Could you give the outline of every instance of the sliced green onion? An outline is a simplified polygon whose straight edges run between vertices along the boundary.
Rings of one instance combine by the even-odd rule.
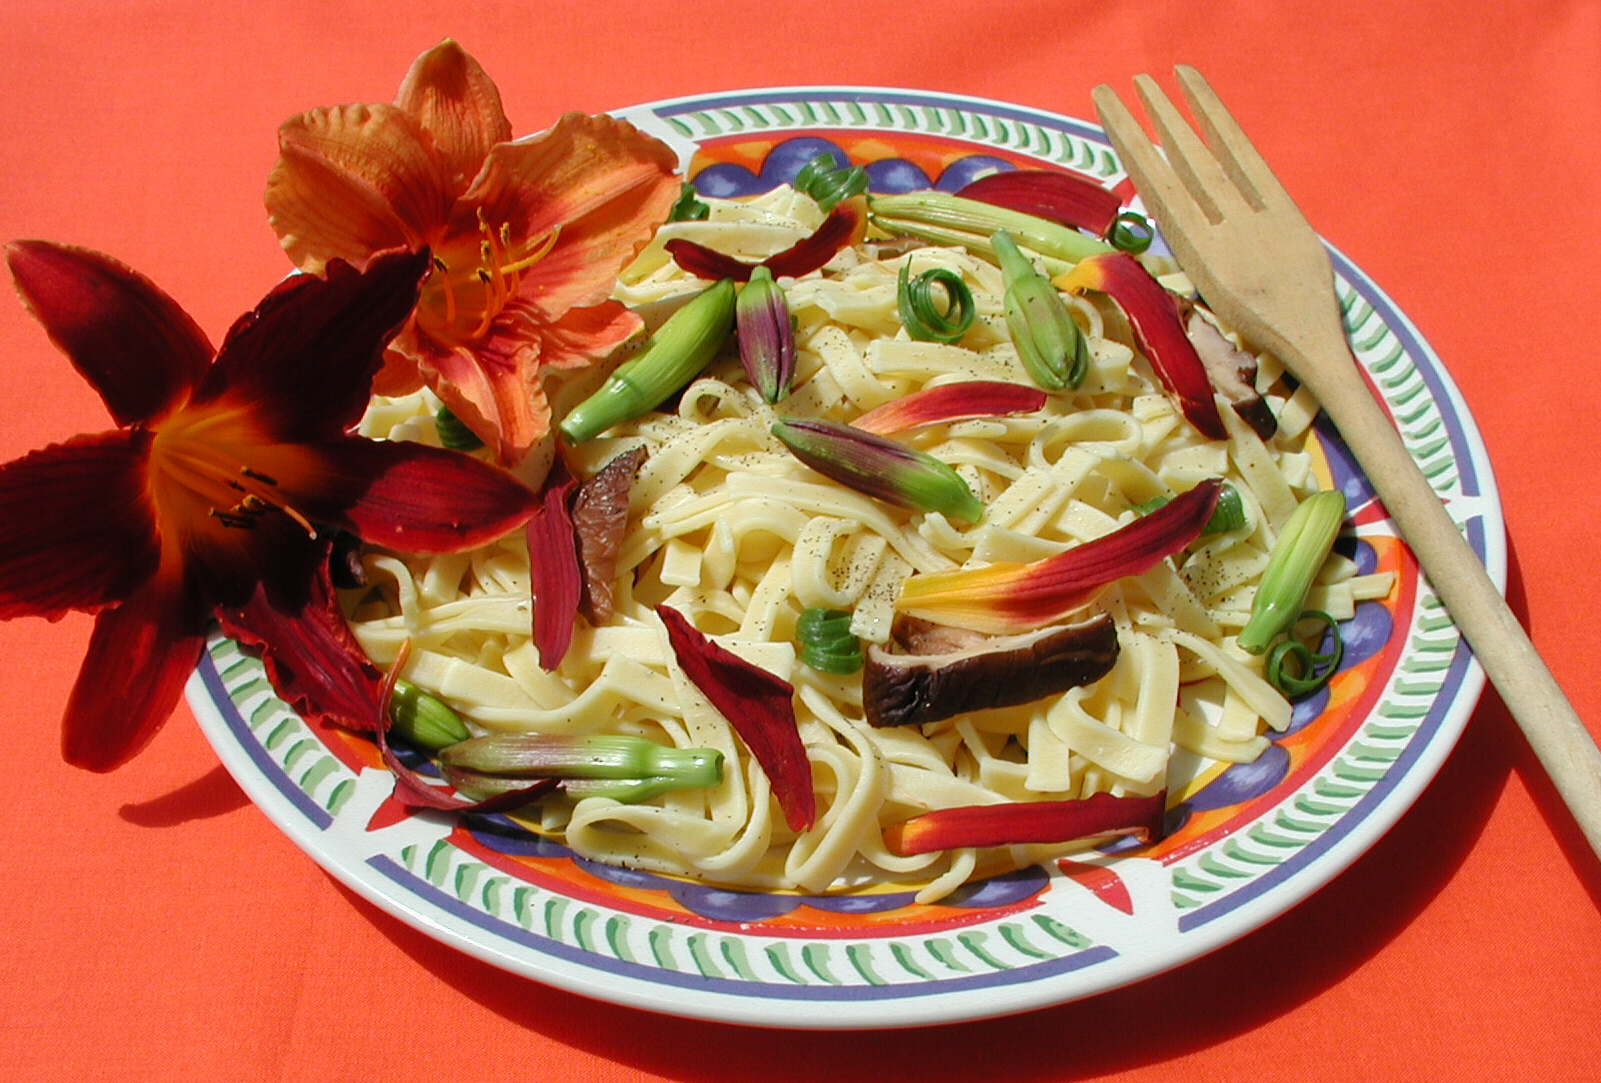
[[[465,451],[475,450],[483,446],[483,441],[447,407],[441,406],[436,413],[435,418],[436,431],[442,446],[450,450]]]
[[[800,647],[799,657],[803,664],[820,671],[835,674],[855,673],[863,664],[864,658],[858,638],[850,632],[851,616],[849,612],[819,607],[805,609],[797,620],[796,633]]]
[[[1292,635],[1274,644],[1266,654],[1264,669],[1267,680],[1288,697],[1301,696],[1321,688],[1337,670],[1343,654],[1343,643],[1337,623],[1329,614],[1315,610],[1304,610],[1295,623],[1310,620],[1318,621],[1324,631],[1318,634],[1320,640],[1325,633],[1332,643],[1327,651],[1315,652],[1300,639]]]
[[[1134,255],[1141,254],[1149,248],[1155,237],[1155,229],[1148,218],[1136,211],[1124,210],[1117,215],[1107,236],[1108,241],[1116,248]]]
[[[698,198],[698,193],[691,183],[683,182],[677,199],[669,210],[667,220],[671,222],[684,221],[701,221],[709,218],[710,207]]]
[[[1248,521],[1241,496],[1236,488],[1225,482],[1220,489],[1217,501],[1211,516],[1199,533],[1204,536],[1240,529],[1248,525]],[[1158,496],[1134,506],[1133,510],[1140,515],[1147,514],[1166,504],[1172,498],[1165,496]]]
[[[832,154],[822,153],[808,161],[797,173],[792,182],[792,187],[809,196],[826,212],[843,200],[864,193],[869,187],[865,169],[860,166],[836,166]]]
[[[1253,601],[1251,617],[1236,639],[1240,647],[1252,654],[1261,654],[1298,619],[1313,581],[1327,557],[1338,534],[1345,512],[1345,497],[1339,490],[1323,490],[1309,496],[1292,511],[1271,551]]]
[[[902,322],[911,338],[918,341],[931,341],[949,344],[958,341],[972,325],[975,315],[974,297],[959,273],[949,268],[934,268],[924,271],[914,279],[910,277],[908,261],[901,266],[898,276],[897,307]],[[943,307],[936,301],[933,289],[937,286],[944,291],[945,299]]]

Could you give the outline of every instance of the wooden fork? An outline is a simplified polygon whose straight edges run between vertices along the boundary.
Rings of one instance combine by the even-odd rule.
[[[1102,84],[1091,93],[1101,124],[1180,265],[1210,307],[1250,343],[1277,356],[1289,372],[1310,389],[1341,434],[1597,855],[1601,857],[1601,753],[1460,531],[1402,443],[1399,434],[1362,379],[1347,342],[1327,250],[1210,87],[1192,67],[1179,66],[1175,75],[1201,134],[1195,133],[1149,75],[1136,76],[1135,87],[1163,149],[1161,154],[1111,88]]]

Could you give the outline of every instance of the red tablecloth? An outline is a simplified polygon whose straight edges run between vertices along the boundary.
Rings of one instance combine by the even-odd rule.
[[[411,58],[447,35],[461,41],[495,77],[518,132],[539,130],[559,113],[714,90],[811,83],[899,86],[972,94],[1088,117],[1090,87],[1193,62],[1211,77],[1317,227],[1397,301],[1443,358],[1480,426],[1498,475],[1512,544],[1511,598],[1579,710],[1601,733],[1601,687],[1595,676],[1601,584],[1601,457],[1594,454],[1601,345],[1601,6],[1590,0],[1432,0],[1333,6],[1255,0],[1087,2],[1020,0],[938,5],[729,0],[557,3],[11,0],[0,11],[0,237],[72,241],[120,256],[178,297],[215,339],[287,269],[259,202],[280,119],[313,105],[387,99]],[[680,1021],[592,1002],[511,976],[442,947],[343,890],[265,820],[218,765],[186,709],[131,766],[105,777],[61,766],[56,723],[87,637],[87,619],[0,624],[0,685],[7,775],[0,889],[0,1074],[15,1080],[606,1080],[1342,1080],[1592,1080],[1601,1076],[1601,873],[1497,700],[1487,695],[1439,777],[1392,832],[1324,890],[1269,926],[1180,970],[1093,999],[1003,1020],[890,1034],[789,1034]],[[102,407],[15,300],[0,300],[0,461],[105,423]]]

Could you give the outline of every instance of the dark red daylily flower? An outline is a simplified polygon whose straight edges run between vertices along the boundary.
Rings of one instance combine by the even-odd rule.
[[[326,568],[327,526],[401,550],[424,553],[460,550],[491,540],[527,520],[535,498],[505,473],[463,455],[415,444],[371,441],[352,435],[389,339],[411,312],[430,257],[426,251],[378,256],[363,273],[334,260],[323,277],[300,275],[284,281],[230,329],[219,352],[173,300],[132,269],[99,253],[37,240],[8,244],[6,257],[23,301],[102,398],[119,428],[44,448],[0,467],[0,620],[29,615],[56,619],[72,609],[97,614],[86,659],[64,714],[63,753],[69,763],[109,771],[139,752],[168,718],[198,657],[212,613],[268,658],[268,673],[285,698],[313,714],[369,729],[377,724],[376,679],[338,621]]]

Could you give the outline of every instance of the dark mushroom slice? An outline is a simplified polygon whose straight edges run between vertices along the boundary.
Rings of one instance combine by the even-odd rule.
[[[1271,439],[1277,430],[1277,422],[1268,405],[1256,388],[1257,362],[1255,357],[1235,346],[1194,302],[1180,298],[1179,309],[1187,335],[1201,360],[1212,383],[1240,418],[1263,440]]]
[[[626,529],[630,492],[635,477],[647,454],[643,446],[619,454],[592,477],[578,487],[571,513],[577,538],[582,578],[582,612],[596,626],[609,622],[613,612],[616,556]]]
[[[938,721],[969,711],[1022,704],[1096,681],[1112,668],[1120,649],[1112,617],[1102,614],[1072,625],[1049,627],[1018,635],[994,636],[908,621],[900,622],[894,636],[899,652],[874,644],[868,649],[863,678],[863,697],[866,720],[876,728]]]

